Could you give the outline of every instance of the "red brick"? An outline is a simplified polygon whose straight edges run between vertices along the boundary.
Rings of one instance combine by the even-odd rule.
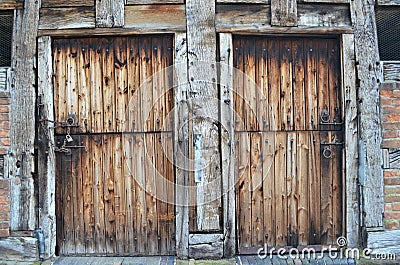
[[[384,191],[385,189],[385,194],[400,194],[400,187],[396,185],[386,185]]]
[[[0,222],[0,229],[9,229],[10,226],[9,221],[3,221],[5,222]]]
[[[400,177],[394,177],[392,178],[385,178],[384,180],[384,184],[387,185],[400,185]]]
[[[383,138],[387,139],[391,138],[395,138],[399,137],[399,131],[397,130],[383,130]]]
[[[392,203],[385,203],[384,208],[384,210],[385,212],[393,210],[392,209]]]
[[[9,213],[0,213],[0,221],[9,221],[10,220],[9,217]]]
[[[384,97],[383,96],[380,100],[380,102],[382,107],[385,106],[389,106],[393,105],[393,99]]]
[[[399,222],[396,220],[385,220],[385,228],[388,229],[398,229],[399,227]]]
[[[0,113],[8,113],[9,111],[9,106],[7,105],[0,105]]]
[[[7,113],[8,114],[2,113],[0,113],[0,121],[9,121],[9,114]]]
[[[10,137],[10,133],[8,129],[6,130],[0,128],[0,138],[3,138]]]
[[[382,117],[382,121],[385,122],[400,122],[400,114],[390,114],[388,115],[383,115]],[[1,115],[0,113],[0,119],[1,117],[2,113]]]
[[[390,212],[385,212],[385,218],[390,219],[394,219],[399,220],[400,218],[400,212],[388,211]]]
[[[385,178],[398,177],[400,176],[400,170],[398,169],[388,169],[384,170],[384,176]]]
[[[0,123],[0,127],[1,129],[5,129],[9,130],[10,126],[9,121],[7,120],[5,121],[1,121]]]
[[[10,140],[8,139],[3,139],[1,140],[0,141],[0,145],[3,146],[10,146]]]
[[[0,148],[0,154],[3,155],[7,154],[8,153],[8,149],[6,148]]]
[[[2,189],[9,190],[10,188],[10,183],[9,179],[0,179],[0,189]]]
[[[0,213],[9,213],[10,211],[10,205],[8,204],[4,205],[0,204]]]
[[[385,129],[393,129],[400,130],[400,123],[382,123],[382,128]]]
[[[5,237],[9,237],[10,234],[9,229],[0,229],[0,237],[4,238]]]
[[[0,105],[9,105],[10,103],[10,98],[8,98],[0,97]]]
[[[400,139],[386,139],[382,141],[382,143],[381,147],[384,148],[399,148],[400,146]]]
[[[385,202],[389,203],[392,202],[400,202],[400,195],[398,194],[393,194],[389,195],[385,195]]]

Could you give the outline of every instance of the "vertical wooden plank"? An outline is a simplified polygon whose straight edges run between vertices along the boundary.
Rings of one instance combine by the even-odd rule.
[[[234,98],[235,122],[234,126],[236,131],[243,131],[245,127],[245,123],[244,123],[246,119],[244,109],[244,105],[245,101],[243,88],[244,76],[244,70],[243,66],[244,56],[244,43],[243,39],[239,38],[234,38],[234,61],[233,66],[235,70],[233,86],[234,86]]]
[[[136,197],[136,226],[137,246],[136,250],[138,254],[144,254],[148,250],[147,219],[147,213],[146,196],[144,188],[146,184],[145,181],[146,180],[145,175],[146,170],[145,163],[146,155],[145,151],[144,134],[138,134],[133,137],[135,145],[133,150],[135,150],[136,154],[133,158],[132,164],[135,164],[136,170],[132,172],[137,182],[135,191]]]
[[[305,73],[304,50],[304,40],[300,39],[298,40],[293,40],[292,44],[293,72],[293,116],[294,128],[297,130],[306,130],[306,113],[307,103],[305,93]]]
[[[158,254],[158,230],[157,209],[157,205],[156,196],[157,192],[156,188],[155,171],[155,144],[154,142],[156,137],[154,133],[150,133],[148,134],[144,134],[145,140],[145,144],[144,165],[145,169],[144,174],[145,180],[145,189],[146,193],[145,197],[146,205],[146,226],[147,246],[146,253],[153,254]]]
[[[129,89],[128,88],[128,64],[127,60],[128,58],[129,50],[127,47],[128,38],[115,38],[114,41],[114,58],[115,90],[115,112],[116,132],[122,132],[126,129],[130,129],[125,127],[125,117],[125,112],[128,106],[128,101],[130,97],[128,98]]]
[[[95,41],[91,39],[90,46],[91,44],[90,54],[91,78],[92,76],[91,88],[90,92],[91,98],[90,104],[91,114],[91,132],[102,132],[103,126],[103,104],[102,81],[103,77],[102,72],[102,38]]]
[[[343,34],[341,44],[342,78],[344,94],[344,98],[345,134],[346,139],[345,150],[345,174],[344,182],[346,188],[344,192],[345,199],[345,216],[346,216],[344,224],[346,233],[346,237],[348,241],[348,246],[352,247],[358,245],[359,233],[359,226],[354,224],[359,224],[358,189],[358,162],[354,158],[358,157],[358,131],[357,108],[357,95],[355,85],[355,65],[354,42],[354,36],[351,34]]]
[[[124,27],[124,10],[125,0],[95,0],[96,16],[96,27]]]
[[[262,163],[262,149],[263,151],[262,135],[259,131],[251,134],[250,174],[251,200],[251,205],[252,209],[251,214],[251,229],[252,237],[251,246],[263,246],[264,240],[264,221],[263,188]]]
[[[309,221],[310,225],[309,234],[309,244],[320,244],[321,242],[321,191],[321,164],[320,137],[319,132],[311,132],[310,135],[310,158],[308,163],[308,167],[310,179],[309,184],[309,196],[310,214]]]
[[[168,253],[167,245],[168,239],[168,230],[167,232],[169,218],[168,213],[168,207],[166,201],[168,197],[167,191],[167,186],[165,182],[168,178],[168,169],[166,163],[164,166],[165,161],[164,160],[164,151],[166,147],[164,144],[167,144],[162,133],[158,133],[154,135],[154,156],[155,176],[155,180],[154,182],[156,190],[155,189],[157,208],[157,213],[156,211],[157,219],[157,225],[156,229],[158,236],[158,253],[161,255],[167,255]]]
[[[321,123],[323,118],[325,122],[330,122],[332,115],[330,112],[329,103],[329,84],[328,82],[329,78],[328,65],[327,40],[317,40],[316,44],[318,48],[317,67],[317,77],[318,99],[318,122]],[[328,111],[328,115],[322,116],[324,111]]]
[[[165,189],[167,193],[167,214],[168,218],[166,226],[167,233],[167,237],[165,238],[166,244],[166,252],[169,256],[176,253],[176,244],[175,221],[175,189],[174,189],[176,181],[175,176],[173,160],[171,160],[173,157],[173,134],[168,132],[163,134],[162,138],[164,139],[165,152],[163,157],[164,159],[164,174],[166,183]]]
[[[292,83],[293,79],[292,66],[292,61],[291,40],[280,40],[280,75],[281,80],[280,85],[280,102],[281,110],[280,114],[281,130],[292,130],[294,126],[293,125],[293,98]]]
[[[282,26],[286,27],[293,26],[297,26],[297,1],[295,0],[271,0],[271,25],[274,26]]]
[[[317,75],[316,56],[318,46],[316,46],[314,41],[310,40],[305,40],[304,55],[306,60],[305,83],[306,116],[306,130],[313,130],[318,129],[319,120],[318,105]]]
[[[343,203],[342,188],[342,174],[343,170],[342,168],[343,162],[342,164],[343,153],[341,145],[337,145],[332,147],[333,152],[332,157],[332,212],[333,210],[332,217],[332,238],[330,238],[331,242],[335,243],[337,238],[342,235],[343,212],[342,207]],[[339,142],[344,142],[341,136],[342,132],[338,133],[334,132],[332,137]]]
[[[115,116],[115,90],[114,67],[114,49],[113,40],[109,39],[103,39],[101,52],[99,56],[101,56],[102,76],[102,84],[103,100],[102,104],[103,112],[103,125],[102,132],[115,132],[115,127],[116,123]]]
[[[298,245],[307,245],[309,242],[309,220],[311,206],[309,202],[309,194],[313,193],[310,189],[309,179],[312,177],[309,170],[311,155],[310,151],[312,150],[310,145],[314,144],[310,140],[310,132],[298,132],[297,139],[297,146],[296,161],[298,176],[297,182],[297,186],[298,186],[296,195],[298,199],[297,215],[298,217]]]
[[[297,214],[298,204],[298,190],[297,184],[298,179],[297,170],[297,136],[296,132],[288,132],[287,135],[287,146],[286,177],[286,181],[287,207],[287,227],[288,239],[287,244],[293,246],[297,246],[298,242],[298,218]]]
[[[140,85],[140,68],[139,45],[139,37],[132,37],[127,40],[127,60],[128,82],[128,98],[129,102],[127,102],[128,106],[127,113],[125,113],[126,118],[127,117],[125,126],[126,130],[131,132],[136,131],[142,130],[142,121],[140,111],[142,107],[141,102],[141,98],[139,89]]]
[[[276,225],[275,198],[275,156],[276,152],[275,143],[275,132],[264,132],[263,135],[263,185],[264,207],[264,231],[265,235],[268,235],[268,240],[265,242],[270,246],[276,246],[276,238],[275,229]]]
[[[91,158],[93,154],[93,144],[89,136],[82,136],[83,145],[87,147],[82,153],[81,158],[83,183],[84,185],[84,216],[85,244],[85,250],[86,254],[95,253],[95,231],[94,208],[94,189],[93,168],[91,163]]]
[[[331,244],[330,240],[332,237],[332,200],[332,160],[331,158],[332,146],[322,145],[321,148],[321,183],[321,244]],[[325,142],[329,143],[331,138],[331,132],[321,132],[321,142]]]
[[[245,118],[245,130],[250,131],[254,131],[258,129],[256,116],[257,112],[257,99],[255,81],[255,42],[254,38],[250,38],[245,40],[243,49],[244,49],[243,56],[243,70],[244,74],[243,81],[244,112]]]
[[[257,124],[260,126],[259,130],[269,130],[269,124],[268,101],[269,96],[268,85],[268,69],[267,58],[268,50],[267,52],[268,44],[268,40],[265,38],[259,38],[256,40],[255,47],[256,53],[255,57],[256,63],[256,69],[255,73],[256,73],[257,94],[257,107],[256,111],[257,115]]]
[[[57,241],[56,245],[60,254],[65,253],[64,246],[64,223],[64,213],[65,215],[64,206],[64,199],[66,199],[64,196],[64,186],[65,188],[64,182],[66,178],[64,178],[64,171],[63,169],[65,164],[61,162],[63,162],[63,153],[56,154],[56,206],[56,217],[57,215],[56,223],[57,229],[56,231]],[[59,142],[60,135],[55,137],[55,142]]]
[[[287,246],[287,202],[286,179],[286,167],[281,165],[286,165],[287,161],[287,133],[276,133],[275,146],[276,151],[275,166],[275,204],[276,226],[276,246]]]
[[[71,148],[72,154],[73,165],[75,173],[75,177],[73,181],[73,189],[74,213],[75,251],[76,254],[84,254],[86,251],[85,246],[84,225],[83,206],[84,202],[83,191],[83,180],[85,176],[82,174],[84,171],[82,167],[81,160],[83,153],[81,149],[75,149]],[[83,138],[78,135],[73,136],[74,141],[73,144],[76,145],[81,145]]]
[[[65,178],[64,184],[65,184],[63,191],[63,197],[65,197],[63,208],[64,213],[63,228],[63,240],[65,240],[63,243],[63,253],[69,254],[70,253],[75,253],[74,227],[74,223],[73,200],[73,179],[76,177],[73,169],[71,152],[70,154],[66,154],[64,159],[62,162],[64,165],[63,171],[64,171],[62,176]],[[62,137],[60,140],[63,141]]]
[[[340,60],[338,43],[336,39],[329,39],[327,44],[328,56],[329,81],[329,111],[331,114],[331,118],[332,122],[342,122],[342,113],[341,96],[340,81],[340,77],[339,66],[340,68],[339,60]],[[341,129],[338,125],[333,129]]]
[[[90,68],[90,41],[86,39],[81,39],[78,43],[79,46],[77,51],[78,53],[79,77],[79,93],[78,97],[79,113],[79,118],[77,122],[81,127],[84,133],[91,132],[91,108],[90,110],[91,102],[90,104],[91,96],[91,82],[92,78]]]
[[[114,172],[113,170],[115,166],[114,161],[114,156],[112,155],[115,151],[113,145],[114,139],[118,135],[104,135],[103,138],[102,157],[103,155],[102,162],[103,176],[104,208],[105,236],[106,252],[111,254],[116,253],[115,220],[115,211],[114,188]]]
[[[67,116],[66,101],[66,55],[65,44],[63,40],[58,40],[53,42],[54,66],[54,97],[55,115],[55,119],[59,121],[65,121]],[[62,128],[56,127],[55,132],[58,133],[62,133]]]
[[[281,80],[279,54],[280,56],[280,49],[275,48],[279,46],[279,40],[270,40],[268,43],[268,69],[269,67],[268,77],[269,83],[268,81],[269,90],[270,94],[268,103],[270,116],[269,118],[270,130],[272,131],[276,131],[281,129],[280,118],[281,114],[280,97],[280,90]]]
[[[163,42],[162,38],[152,38],[151,60],[152,66],[152,78],[153,80],[152,85],[153,99],[151,107],[151,111],[153,115],[152,126],[154,131],[159,131],[161,130],[165,114],[163,114],[166,102],[165,101],[165,95],[163,95],[164,89],[164,85],[163,81],[164,74],[160,71],[162,71],[162,62]]]
[[[188,105],[184,102],[188,99],[187,94],[188,71],[187,73],[187,55],[186,34],[181,34],[177,33],[174,40],[175,45],[174,64],[174,88],[175,105],[174,112],[174,162],[182,161],[176,166],[176,191],[175,195],[176,201],[176,253],[179,258],[188,258],[189,226],[189,207],[186,205],[189,198],[188,190],[185,188],[188,184],[188,174],[187,169],[189,165],[185,159],[189,154],[189,135],[187,119],[188,117]]]
[[[153,102],[153,89],[152,82],[153,84],[152,69],[152,44],[151,37],[141,37],[141,41],[139,43],[140,65],[140,84],[139,91],[141,98],[141,107],[140,111],[142,120],[142,131],[154,131],[154,114],[152,110]]]
[[[123,146],[125,138],[125,134],[120,137],[114,137],[113,150],[113,156],[114,166],[113,171],[114,177],[114,181],[115,215],[115,235],[116,253],[128,253],[125,250],[125,228],[126,230],[125,216],[126,212],[125,207],[125,186],[124,180],[130,177],[125,175],[125,162],[124,158],[126,150]],[[130,224],[131,227],[134,224]]]
[[[220,93],[222,101],[221,112],[221,123],[224,128],[221,133],[222,182],[223,186],[223,197],[224,235],[226,235],[224,241],[224,257],[233,257],[236,253],[236,225],[235,190],[235,177],[234,158],[235,143],[236,145],[234,134],[234,104],[237,104],[233,101],[234,93],[234,88],[233,79],[236,74],[233,68],[233,50],[232,35],[228,34],[220,33],[219,37],[220,45],[220,72]]]
[[[66,121],[69,114],[78,115],[79,111],[78,98],[79,92],[78,77],[77,75],[79,71],[78,67],[77,48],[78,50],[77,40],[69,40],[67,46],[67,50],[66,73],[66,99],[67,115],[66,119],[61,121]],[[72,131],[70,132],[75,131],[75,128],[68,128]]]
[[[130,133],[123,134],[123,148],[124,152],[123,163],[123,174],[124,178],[120,185],[119,185],[122,190],[120,199],[121,201],[120,208],[120,230],[124,230],[124,240],[121,248],[124,249],[124,253],[134,253],[138,251],[137,241],[138,237],[137,232],[138,222],[136,217],[142,210],[137,203],[137,193],[139,189],[137,181],[138,174],[137,169],[137,159],[134,155],[134,151],[136,146],[136,139],[134,135]]]
[[[94,189],[93,190],[94,213],[95,245],[95,253],[106,253],[105,222],[104,211],[103,182],[104,184],[103,175],[103,154],[102,150],[103,146],[103,140],[102,135],[94,135],[93,140],[92,147],[93,153],[91,161],[92,161],[92,169]]]
[[[251,205],[250,178],[250,146],[251,134],[246,132],[237,132],[238,138],[237,148],[236,150],[238,154],[238,159],[236,160],[238,164],[237,179],[237,193],[238,191],[237,200],[237,206],[239,218],[238,219],[238,232],[240,236],[239,239],[239,252],[241,247],[251,247],[251,213],[252,209]]]

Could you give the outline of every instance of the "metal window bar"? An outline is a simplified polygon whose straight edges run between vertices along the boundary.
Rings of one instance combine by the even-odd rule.
[[[378,42],[380,58],[381,61],[400,61],[400,6],[376,6],[376,21],[378,37]]]

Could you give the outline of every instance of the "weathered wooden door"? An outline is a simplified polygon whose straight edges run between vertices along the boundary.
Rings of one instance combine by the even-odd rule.
[[[54,96],[56,120],[55,126],[56,138],[56,196],[57,232],[57,247],[60,255],[88,255],[92,254],[109,255],[166,255],[175,253],[174,167],[172,161],[172,121],[168,115],[174,105],[171,87],[172,76],[169,71],[159,72],[172,64],[172,36],[149,36],[138,37],[61,39],[54,40],[53,45]]]
[[[234,40],[234,66],[243,72],[234,74],[235,127],[237,227],[239,253],[253,252],[266,243],[270,246],[284,246],[321,245],[335,243],[337,237],[343,234],[342,166],[343,138],[340,68],[340,54],[338,40],[334,38],[328,39],[248,37],[236,36]]]

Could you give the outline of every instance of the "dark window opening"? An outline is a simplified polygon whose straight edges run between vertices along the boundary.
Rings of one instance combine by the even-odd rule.
[[[376,6],[376,21],[378,37],[378,44],[379,48],[380,60],[385,61],[400,61],[400,7],[394,6]]]
[[[11,52],[12,48],[11,43],[12,43],[13,13],[11,12],[0,12],[0,67],[7,67],[11,66]]]

